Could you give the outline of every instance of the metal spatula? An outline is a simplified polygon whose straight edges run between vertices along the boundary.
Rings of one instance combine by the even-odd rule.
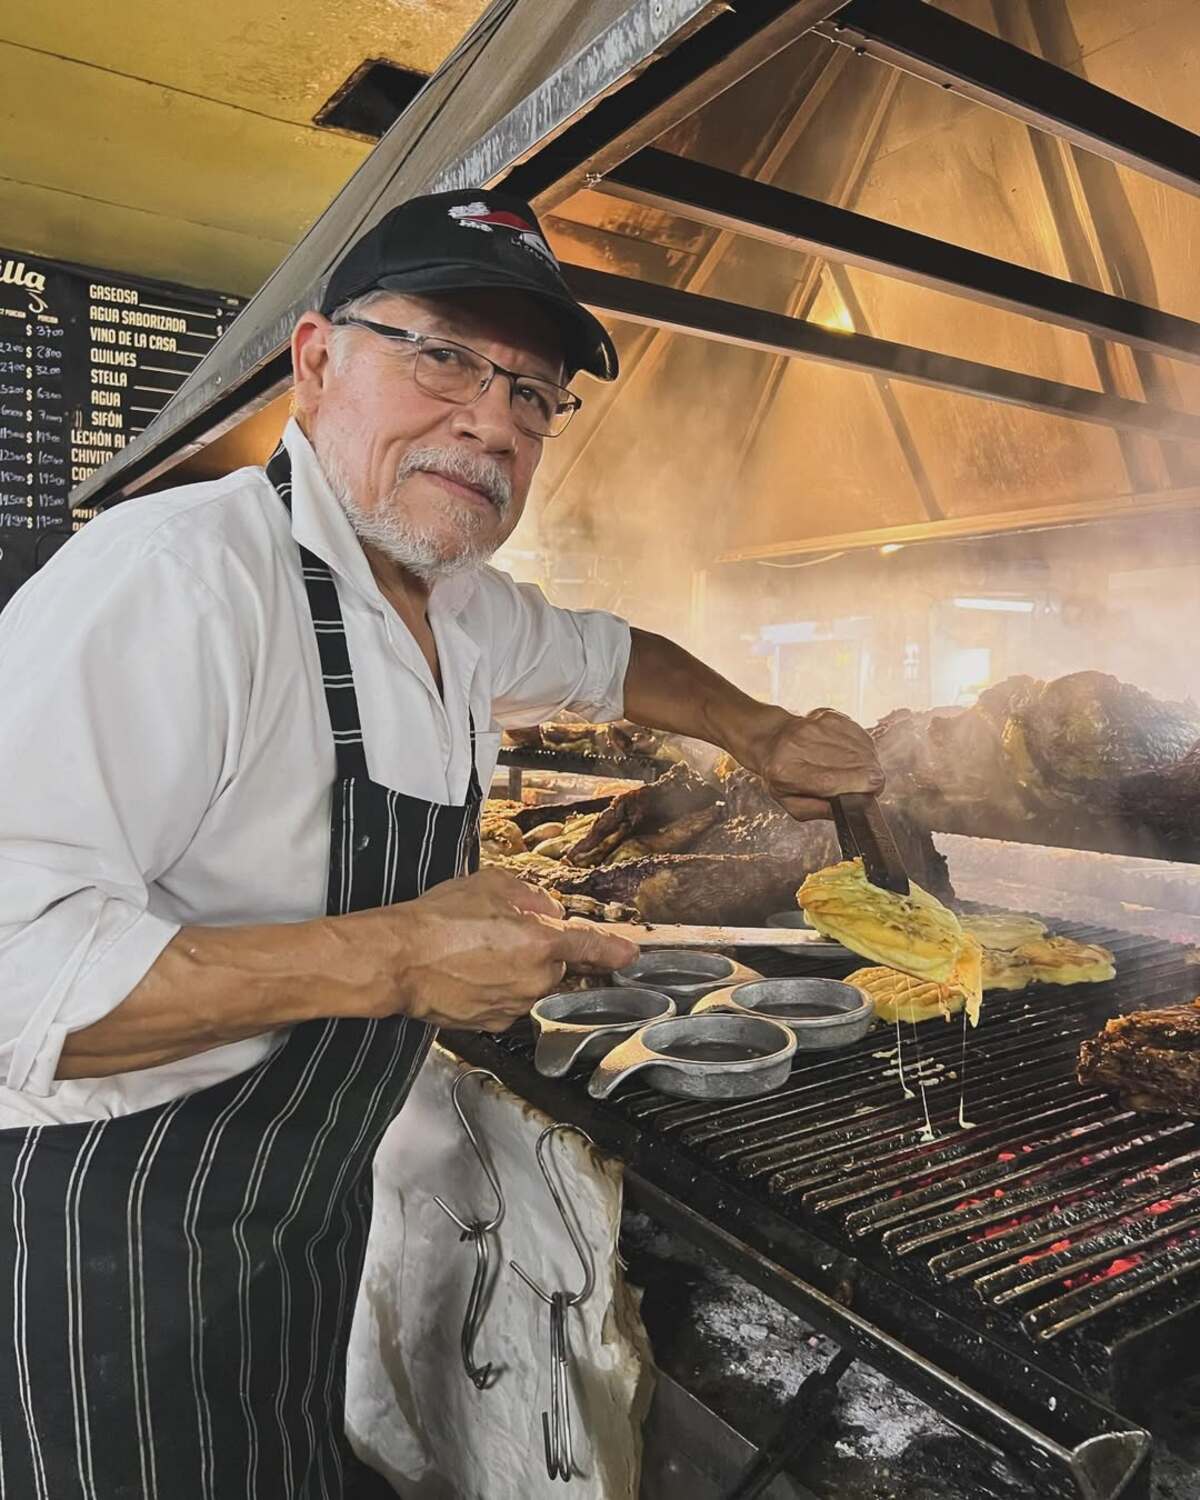
[[[910,882],[898,847],[876,797],[869,794],[845,794],[830,799],[834,822],[843,856],[848,860],[861,856],[868,881],[880,888],[902,895],[910,894]]]
[[[830,941],[815,930],[769,927],[704,926],[698,925],[607,922],[599,924],[603,933],[621,936],[645,948],[711,949],[716,948],[763,947],[805,949],[829,948]],[[586,919],[574,919],[577,924]]]

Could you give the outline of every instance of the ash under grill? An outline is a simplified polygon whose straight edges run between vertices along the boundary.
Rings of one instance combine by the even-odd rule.
[[[678,1101],[632,1086],[603,1107],[586,1100],[583,1075],[551,1088],[531,1069],[531,1042],[522,1026],[501,1039],[455,1038],[452,1045],[561,1118],[575,1118],[655,1187],[687,1207],[693,1229],[717,1237],[730,1264],[762,1254],[868,1315],[878,1327],[1029,1423],[1062,1420],[1068,1444],[1109,1406],[1128,1417],[1146,1417],[1169,1382],[1192,1371],[1200,1321],[1200,1122],[1133,1114],[1104,1094],[1079,1087],[1073,1076],[1079,1043],[1119,1012],[1186,1002],[1200,990],[1200,972],[1189,948],[1095,926],[1055,923],[1058,932],[1114,951],[1118,977],[1103,984],[988,995],[979,1027],[964,1036],[958,1020],[900,1026],[900,1060],[913,1098],[902,1093],[896,1062],[897,1029],[877,1027],[861,1043],[837,1053],[797,1058],[786,1086],[764,1099],[723,1103]],[[816,973],[845,978],[859,959],[823,962],[763,949],[739,955],[763,974]],[[960,1083],[963,1107],[973,1129],[959,1129]]]

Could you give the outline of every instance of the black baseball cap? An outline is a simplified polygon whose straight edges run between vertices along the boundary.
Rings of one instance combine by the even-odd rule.
[[[474,189],[419,196],[392,209],[351,247],[333,269],[319,307],[327,317],[352,300],[377,288],[415,295],[496,288],[522,292],[540,301],[562,331],[565,361],[571,374],[580,369],[609,382],[618,375],[618,356],[608,331],[571,293],[531,208],[524,201],[501,193]]]

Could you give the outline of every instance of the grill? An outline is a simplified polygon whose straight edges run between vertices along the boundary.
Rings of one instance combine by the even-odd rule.
[[[450,1044],[558,1117],[573,1119],[628,1163],[630,1195],[966,1427],[1022,1460],[1038,1474],[1038,1494],[1113,1496],[1135,1493],[1146,1439],[1129,1421],[1151,1417],[1156,1396],[1193,1366],[1200,1325],[1200,1123],[1137,1115],[1074,1081],[1078,1043],[1116,1013],[1186,1001],[1200,989],[1191,949],[1099,927],[1057,923],[1055,930],[1114,950],[1118,977],[1107,984],[987,996],[979,1029],[965,1036],[957,1024],[877,1029],[853,1049],[797,1060],[787,1086],[764,1099],[720,1104],[672,1100],[632,1085],[607,1106],[590,1102],[579,1079],[550,1083],[532,1070],[532,1037],[522,1025],[499,1040],[458,1034]],[[743,957],[763,974],[820,973],[843,978],[859,960],[814,963],[764,949]],[[975,1128],[959,1130],[960,1080],[965,1113]]]
[[[532,771],[652,782],[669,769],[672,763],[637,754],[603,756],[586,752],[553,750],[531,747],[505,747],[499,753],[498,764],[514,772]]]

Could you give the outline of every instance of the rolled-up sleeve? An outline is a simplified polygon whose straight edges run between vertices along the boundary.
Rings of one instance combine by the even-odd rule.
[[[0,1082],[29,1093],[50,1093],[65,1037],[113,1010],[141,980],[180,925],[151,912],[151,886],[183,852],[235,764],[249,675],[228,607],[171,552],[158,549],[123,558],[97,522],[95,538],[82,534],[20,593],[0,618],[0,1059]]]
[[[599,610],[577,611],[553,606],[535,585],[519,584],[497,571],[487,570],[484,581],[494,651],[493,710],[497,723],[512,727],[531,725],[567,710],[600,723],[619,718],[623,712],[624,682],[630,655],[630,631],[627,622],[613,614]]]

